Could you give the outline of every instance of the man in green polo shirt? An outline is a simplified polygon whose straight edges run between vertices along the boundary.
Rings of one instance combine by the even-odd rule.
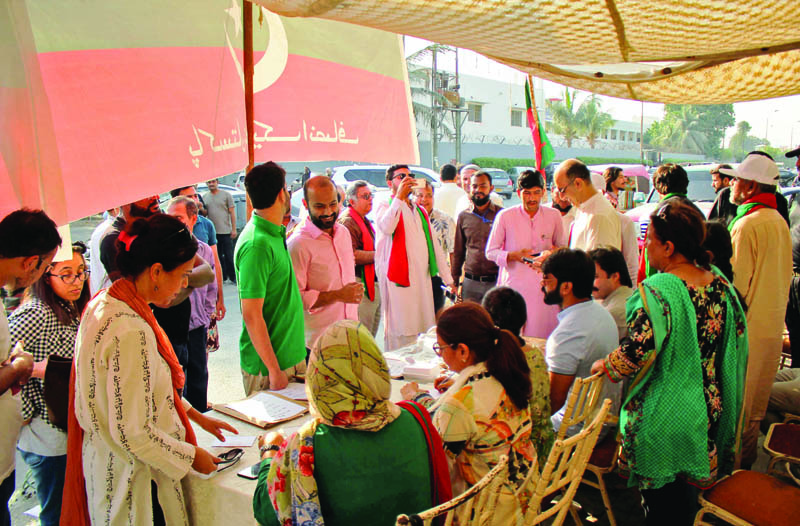
[[[290,196],[285,187],[285,170],[274,162],[269,162],[253,168],[245,177],[245,187],[254,208],[252,216],[241,233],[234,254],[234,261],[243,321],[243,326],[240,338],[240,362],[246,394],[268,389],[277,390],[286,387],[296,365],[305,360],[303,307],[290,256],[286,247],[286,230],[281,221],[290,206]]]

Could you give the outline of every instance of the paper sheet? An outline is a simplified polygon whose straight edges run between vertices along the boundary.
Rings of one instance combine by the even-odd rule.
[[[226,440],[223,442],[217,439],[211,444],[211,447],[220,447],[231,448],[235,447],[246,448],[252,446],[257,437],[253,436],[242,436],[224,433],[224,436]]]
[[[389,373],[391,378],[399,378],[403,376],[405,367],[408,364],[405,361],[391,358],[386,358],[386,361],[389,368]]]
[[[304,383],[298,383],[294,382],[289,384],[286,388],[276,391],[271,391],[273,392],[295,400],[303,401],[307,401],[308,399],[306,392]]]
[[[292,402],[289,402],[276,396],[272,396],[270,393],[262,392],[246,400],[226,404],[229,408],[255,419],[269,423],[292,418],[303,413],[307,408]]]

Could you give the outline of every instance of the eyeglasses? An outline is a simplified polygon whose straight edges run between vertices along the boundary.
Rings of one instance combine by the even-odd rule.
[[[410,173],[398,173],[397,175],[393,175],[392,179],[398,178],[402,180],[408,177],[414,178],[414,175]]]
[[[575,179],[570,179],[568,183],[563,188],[557,186],[557,189],[559,193],[563,194],[569,186],[573,184]]]
[[[447,344],[441,345],[437,343],[434,343],[432,347],[436,355],[440,357],[442,356],[442,350],[447,347],[453,349],[452,344]]]
[[[244,453],[243,449],[239,448],[234,448],[223,453],[218,455],[218,456],[222,461],[217,465],[217,472],[222,471],[235,464],[240,460]]]
[[[374,196],[373,195],[372,193],[367,193],[369,194],[366,194],[358,196],[360,199],[367,200],[372,200]]]
[[[55,277],[61,279],[62,282],[66,284],[74,284],[77,282],[85,282],[89,277],[90,273],[89,269],[75,274],[55,274],[47,272],[48,277]]]

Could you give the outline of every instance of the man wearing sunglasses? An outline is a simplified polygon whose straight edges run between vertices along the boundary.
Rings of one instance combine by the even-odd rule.
[[[0,288],[4,291],[6,287],[14,291],[28,286],[38,280],[50,265],[61,242],[55,223],[43,212],[24,209],[10,213],[0,223]],[[12,396],[31,377],[34,362],[31,355],[15,345],[13,351],[5,309],[0,301],[0,430],[0,516],[0,526],[10,525],[10,518],[7,503],[14,491],[15,479],[15,448],[22,423],[18,397]]]
[[[417,183],[407,165],[397,164],[387,168],[386,179],[392,193],[391,199],[379,203],[376,212],[377,241],[376,246],[376,272],[379,277],[382,296],[382,307],[385,324],[385,350],[393,350],[413,343],[419,334],[428,330],[435,323],[431,276],[439,275],[451,291],[455,292],[448,262],[435,235],[433,235],[429,218],[426,212],[408,198]]]

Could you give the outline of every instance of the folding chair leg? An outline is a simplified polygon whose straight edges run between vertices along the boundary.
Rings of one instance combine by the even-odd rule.
[[[602,496],[610,526],[616,526],[616,523],[607,489],[604,478],[601,474],[596,474],[598,481],[599,488]]]

